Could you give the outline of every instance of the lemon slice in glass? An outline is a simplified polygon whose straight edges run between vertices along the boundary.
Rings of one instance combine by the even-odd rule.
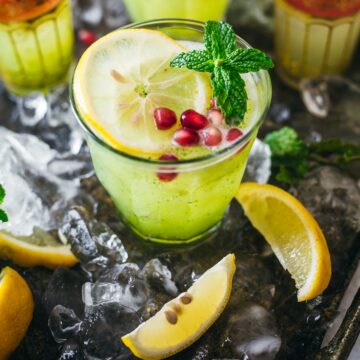
[[[145,29],[124,29],[113,32],[94,43],[84,54],[80,60],[75,72],[73,85],[74,99],[76,108],[82,118],[93,131],[106,142],[117,149],[133,154],[159,153],[171,147],[172,135],[175,129],[180,126],[179,118],[182,112],[187,109],[193,109],[201,113],[205,113],[209,107],[211,96],[211,88],[209,75],[192,71],[187,69],[171,68],[169,63],[178,53],[186,51],[185,47],[168,36],[158,31]],[[178,123],[170,130],[157,130],[153,117],[154,110],[159,107],[164,107],[173,110],[178,118]]]
[[[264,185],[252,183],[242,183],[236,197],[253,225],[264,237],[271,247],[284,269],[288,270],[295,282],[298,289],[298,300],[303,301],[311,299],[322,293],[328,285],[331,277],[331,265],[330,256],[326,240],[317,222],[306,208],[295,198],[284,190],[268,184]]]
[[[130,348],[134,355],[142,359],[162,359],[172,355],[180,351],[189,346],[205,333],[208,328],[213,324],[223,311],[229,299],[231,293],[233,276],[236,268],[234,254],[229,254],[218,263],[207,271],[184,293],[164,305],[162,309],[151,318],[142,324],[132,332],[122,337],[122,341]]]

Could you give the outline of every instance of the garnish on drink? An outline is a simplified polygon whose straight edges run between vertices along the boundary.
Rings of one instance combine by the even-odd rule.
[[[77,115],[85,130],[97,175],[112,197],[121,214],[133,229],[142,237],[156,242],[180,244],[201,239],[215,231],[237,189],[241,179],[252,143],[269,104],[271,91],[268,74],[263,70],[272,67],[272,61],[259,50],[250,49],[241,39],[236,37],[230,25],[223,22],[179,24],[175,33],[173,22],[159,24],[155,23],[141,24],[141,28],[120,29],[100,39],[87,49],[80,61],[75,72],[73,84],[73,102]]]

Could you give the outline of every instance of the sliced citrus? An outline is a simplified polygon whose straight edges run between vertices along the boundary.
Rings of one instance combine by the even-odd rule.
[[[9,267],[5,267],[0,273],[0,355],[0,359],[7,359],[11,353],[15,350],[23,338],[32,319],[34,307],[34,303],[31,291],[24,279],[14,270]]]
[[[160,311],[133,331],[121,338],[125,345],[130,348],[134,355],[142,359],[163,359],[180,351],[187,347],[197,340],[215,321],[220,315],[224,309],[229,299],[232,287],[232,280],[236,267],[234,254],[229,254],[218,263],[207,271],[184,293],[164,305]]]
[[[329,283],[331,275],[331,265],[330,256],[326,240],[317,222],[306,208],[295,198],[284,190],[268,184],[264,185],[252,183],[244,183],[240,187],[236,197],[242,206],[247,216],[255,228],[259,230],[270,245],[284,269],[288,270],[295,282],[298,290],[298,301],[309,300],[319,295],[325,290]]]
[[[80,60],[75,72],[73,88],[76,107],[84,121],[104,140],[115,148],[134,154],[159,153],[170,147],[174,130],[179,124],[179,118],[182,112],[187,109],[193,109],[204,114],[209,106],[211,95],[210,77],[204,73],[195,72],[187,69],[171,68],[170,61],[181,52],[186,51],[185,47],[163,33],[157,31],[144,29],[125,29],[113,32],[94,43],[84,54]],[[178,118],[178,123],[174,128],[165,131],[157,129],[153,118],[154,110],[159,107],[164,107],[173,110]]]
[[[0,231],[0,258],[4,259],[8,259],[12,261],[17,265],[26,267],[41,266],[52,268],[60,266],[65,266],[70,267],[75,265],[78,261],[71,251],[69,246],[60,244],[58,246],[54,239],[47,244],[43,241],[36,243],[27,242],[27,238],[17,237],[7,232]]]

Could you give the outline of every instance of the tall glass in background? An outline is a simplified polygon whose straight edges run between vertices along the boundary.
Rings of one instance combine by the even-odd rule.
[[[35,91],[47,92],[51,88],[66,80],[73,58],[74,40],[70,0],[47,0],[43,1],[27,0],[20,1],[14,0],[0,0],[0,75],[7,89],[17,95],[25,95]]]
[[[360,31],[360,0],[281,0],[275,0],[275,46],[277,61],[277,70],[284,81],[293,87],[297,87],[301,79],[330,74],[339,74],[345,71],[351,61],[358,42]]]
[[[230,202],[236,194],[244,172],[251,147],[268,108],[271,98],[271,85],[269,75],[265,70],[247,74],[246,81],[254,98],[251,114],[251,120],[244,130],[244,135],[228,147],[204,157],[177,161],[172,163],[134,156],[113,148],[93,132],[78,109],[76,99],[76,88],[72,85],[72,101],[75,113],[84,130],[97,176],[112,198],[123,218],[136,233],[146,240],[169,245],[183,245],[206,238],[215,232],[219,227]],[[187,20],[169,20],[163,19],[132,25],[126,28],[143,28],[161,31],[178,41],[191,41],[197,43],[203,43],[203,23]],[[171,174],[176,177],[170,182],[161,181],[159,177]],[[250,47],[245,41],[238,37],[238,47]]]
[[[160,18],[184,18],[202,21],[213,20],[223,20],[225,16],[230,0],[151,0],[124,0],[127,9],[132,19],[136,22]]]

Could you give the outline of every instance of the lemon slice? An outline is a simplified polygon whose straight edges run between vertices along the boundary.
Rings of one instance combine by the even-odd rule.
[[[6,266],[0,273],[0,355],[0,359],[7,359],[11,353],[15,350],[23,338],[32,319],[34,307],[34,303],[31,291],[23,278],[14,270]]]
[[[130,348],[134,355],[142,359],[162,359],[178,352],[189,346],[205,333],[207,329],[211,326],[220,315],[224,309],[229,299],[232,287],[232,280],[236,267],[234,254],[229,254],[218,263],[207,271],[184,293],[164,305],[162,309],[151,318],[142,324],[132,332],[121,338],[126,346]]]
[[[236,197],[242,206],[247,216],[255,228],[259,230],[271,247],[284,269],[288,270],[295,282],[298,290],[298,301],[309,300],[321,294],[328,286],[331,275],[331,265],[330,256],[326,240],[317,222],[305,207],[294,197],[280,188],[270,185],[263,185],[252,183],[244,183],[240,187]]]
[[[44,266],[50,268],[54,268],[60,266],[65,266],[70,267],[75,265],[78,261],[71,251],[69,245],[63,245],[55,246],[55,240],[53,240],[51,244],[35,244],[27,242],[25,238],[16,237],[7,232],[0,231],[0,258],[4,259],[8,259],[20,266],[28,267],[39,266]]]
[[[172,134],[179,125],[179,118],[182,112],[187,109],[193,109],[202,113],[206,112],[210,102],[211,94],[210,80],[207,74],[195,72],[187,69],[171,68],[170,61],[178,54],[186,50],[186,48],[166,35],[158,31],[143,29],[125,29],[113,32],[94,43],[82,56],[75,72],[73,85],[75,104],[84,121],[106,142],[117,149],[133,154],[158,153],[165,150],[171,146]],[[165,131],[157,129],[153,117],[154,110],[159,107],[169,108],[177,114],[178,123],[174,128]]]

